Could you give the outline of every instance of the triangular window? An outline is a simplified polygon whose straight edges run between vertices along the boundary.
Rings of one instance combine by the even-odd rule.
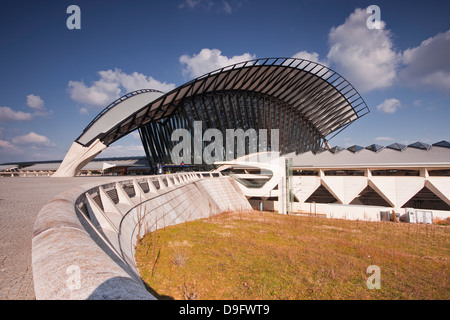
[[[401,207],[405,208],[407,207],[411,208],[422,209],[443,210],[450,211],[450,206],[445,202],[441,199],[427,187],[424,187],[406,203]]]
[[[368,205],[377,206],[391,207],[391,205],[378,194],[374,189],[369,186],[367,186],[350,204]]]
[[[322,185],[320,185],[314,192],[305,202],[311,203],[315,202],[316,203],[338,203],[338,200]]]

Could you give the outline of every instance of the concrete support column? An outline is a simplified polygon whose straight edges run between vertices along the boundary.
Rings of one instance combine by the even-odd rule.
[[[429,177],[429,174],[427,168],[421,168],[420,171],[420,176],[426,179],[430,178]]]
[[[87,164],[93,159],[103,150],[108,147],[97,138],[90,146],[86,147],[76,142],[74,142],[69,150],[66,155],[63,161],[56,172],[51,177],[73,177]]]

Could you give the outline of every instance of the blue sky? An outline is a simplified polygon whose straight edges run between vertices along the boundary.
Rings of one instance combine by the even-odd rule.
[[[95,116],[114,99],[130,91],[147,87],[167,91],[209,71],[243,60],[272,57],[301,57],[324,63],[349,80],[364,98],[371,112],[332,139],[329,144],[346,147],[356,144],[364,146],[374,143],[386,145],[396,142],[407,144],[419,141],[431,143],[450,139],[449,121],[450,115],[450,1],[403,1],[221,0],[119,1],[43,0],[39,1],[2,1],[0,13],[0,162],[62,159],[72,143]],[[100,156],[144,155],[140,141],[135,133],[110,145]],[[66,22],[71,15],[65,12],[72,3],[81,9],[81,29],[68,30]],[[380,7],[382,29],[368,29],[366,22],[370,15],[365,9],[372,4]]]

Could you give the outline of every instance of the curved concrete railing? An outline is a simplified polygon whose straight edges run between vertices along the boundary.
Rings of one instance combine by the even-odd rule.
[[[32,264],[35,293],[37,299],[156,299],[146,289],[139,275],[134,258],[134,252],[137,239],[147,233],[166,226],[210,216],[226,211],[251,210],[251,206],[232,178],[225,177],[218,173],[180,173],[169,175],[144,177],[119,181],[102,185],[85,185],[62,193],[44,206],[39,213],[35,222],[32,246]]]

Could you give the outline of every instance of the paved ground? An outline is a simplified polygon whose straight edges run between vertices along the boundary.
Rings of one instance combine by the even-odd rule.
[[[23,178],[16,177],[14,178],[0,177],[0,300],[26,300],[35,299],[31,263],[31,251],[32,237],[35,218],[42,207],[56,195],[66,190],[83,184],[107,182],[109,180],[118,180],[117,177],[87,177],[65,178],[35,177]]]

